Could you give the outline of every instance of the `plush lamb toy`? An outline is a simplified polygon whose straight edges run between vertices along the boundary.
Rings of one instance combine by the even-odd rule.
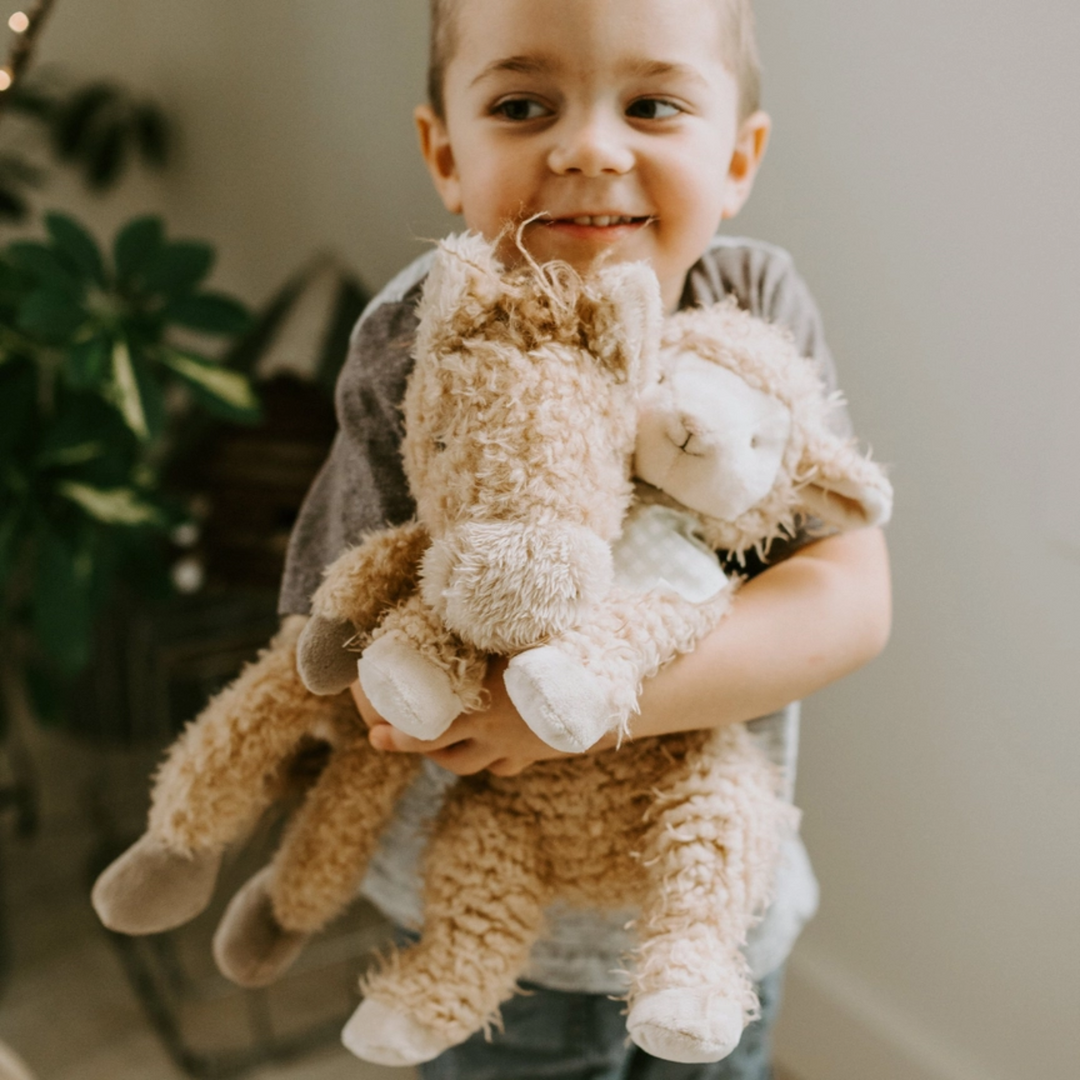
[[[472,778],[454,788],[428,852],[424,941],[372,981],[345,1040],[360,1056],[400,1064],[426,1060],[469,1035],[511,992],[542,922],[543,908],[557,895],[600,906],[639,900],[644,913],[628,1023],[634,1039],[661,1057],[716,1061],[736,1044],[756,1005],[738,949],[757,912],[765,905],[779,835],[793,812],[776,797],[776,779],[741,728],[637,741],[619,751],[533,767],[518,779]],[[473,458],[466,475],[507,476],[525,485],[512,499],[488,503],[492,531],[512,555],[506,560],[518,575],[523,547],[532,537],[508,539],[501,527],[515,512],[562,527],[562,539],[523,555],[537,563],[544,550],[600,552],[570,526],[600,520],[602,542],[613,538],[630,489],[615,475],[627,466],[627,402],[633,403],[656,320],[654,283],[628,267],[600,284],[615,297],[606,302],[569,276],[547,270],[541,294],[525,302],[474,239],[448,248],[427,285],[419,341],[417,371],[430,359],[440,373],[427,392],[412,392],[425,381],[414,376],[406,421],[414,444],[406,459],[423,521],[426,507],[444,527],[462,505],[483,501],[433,466],[478,425],[490,436],[490,449],[502,466],[488,467],[488,457]],[[292,749],[306,735],[329,738],[336,748],[273,863],[236,898],[219,936],[218,961],[242,981],[260,982],[285,968],[304,938],[347,902],[395,798],[413,776],[414,760],[370,753],[349,704],[304,693],[294,666],[295,624],[189,729],[161,771],[147,836],[109,870],[95,888],[95,904],[109,926],[138,933],[184,922],[207,902],[220,853],[270,798],[271,782]],[[395,609],[381,636],[400,630],[406,641],[422,640],[433,621],[422,605],[431,589],[414,592],[429,533],[418,524],[374,536],[331,571],[316,601],[315,642],[325,641],[327,628],[358,633],[362,644],[388,607]],[[513,456],[524,452],[508,388],[484,381],[503,369],[508,351],[530,355],[538,369],[518,373],[532,390],[551,390],[548,364],[559,351],[576,350],[589,384],[555,393],[563,439],[515,475]],[[603,565],[594,578],[563,572],[532,586],[538,600],[563,587],[555,612],[538,632],[534,609],[509,650],[542,638],[588,669],[589,653],[566,629],[610,594]],[[616,499],[601,503],[598,489],[567,514],[586,461],[593,453]],[[553,431],[543,395],[518,394],[523,410],[548,438]],[[688,605],[664,594],[657,627],[671,626]],[[444,629],[429,654],[447,663],[459,644]],[[655,650],[644,665],[633,642],[628,668],[648,671],[665,658]],[[833,476],[821,465],[819,491],[843,487],[842,470]],[[322,650],[324,678],[334,678],[334,650]],[[447,604],[472,602],[467,580]],[[443,592],[454,592],[454,570],[442,571]],[[491,580],[472,593],[482,599],[493,592]],[[474,372],[486,357],[491,370],[480,380]],[[482,666],[482,654],[453,671]],[[593,439],[574,441],[584,427]]]

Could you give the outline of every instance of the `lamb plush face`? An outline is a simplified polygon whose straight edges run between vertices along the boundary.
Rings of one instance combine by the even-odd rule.
[[[714,546],[740,554],[755,548],[764,554],[772,540],[794,532],[798,518],[813,515],[835,530],[885,523],[891,510],[891,488],[881,469],[830,428],[829,417],[834,405],[814,364],[800,355],[788,335],[728,303],[682,312],[669,319],[664,332],[659,380],[642,394],[634,468],[639,478],[701,516],[706,538]]]
[[[669,356],[666,375],[643,395],[635,460],[637,476],[699,513],[723,520],[734,520],[762,500],[775,484],[792,431],[792,413],[783,403],[748,384],[732,372],[692,352],[680,352]]]

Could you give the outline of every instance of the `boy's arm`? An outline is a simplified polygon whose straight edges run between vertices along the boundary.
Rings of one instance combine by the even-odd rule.
[[[832,536],[807,545],[751,580],[739,590],[732,610],[692,653],[681,656],[645,684],[638,717],[630,725],[636,737],[721,726],[766,715],[856,670],[879,654],[888,639],[891,621],[890,575],[884,535],[878,528]],[[352,688],[361,712],[371,728],[371,745],[385,751],[424,753],[449,771],[464,775],[487,769],[497,775],[514,775],[536,761],[563,756],[540,741],[523,722],[506,695],[502,683],[503,664],[495,664],[487,682],[492,704],[487,711],[460,716],[442,737],[427,744],[396,731],[375,714],[356,683]],[[615,744],[613,735],[592,749],[605,749]]]

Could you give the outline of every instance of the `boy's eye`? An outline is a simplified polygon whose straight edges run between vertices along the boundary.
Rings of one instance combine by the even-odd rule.
[[[543,105],[535,100],[524,98],[512,98],[500,102],[494,107],[493,112],[498,115],[512,121],[519,122],[537,119],[548,114],[549,110]]]
[[[627,115],[634,118],[651,120],[668,118],[678,115],[682,110],[672,102],[656,98],[644,98],[633,102],[627,109]]]

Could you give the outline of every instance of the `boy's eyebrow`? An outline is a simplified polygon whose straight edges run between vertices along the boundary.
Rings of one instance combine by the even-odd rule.
[[[557,58],[541,54],[522,54],[499,59],[488,64],[470,83],[470,87],[474,86],[493,75],[507,72],[530,75],[550,74],[564,67]],[[652,78],[674,76],[688,79],[703,84],[707,83],[705,76],[692,65],[647,58],[632,58],[619,65],[623,71],[637,78]]]
[[[646,58],[637,58],[626,61],[621,67],[628,73],[634,76],[646,79],[660,77],[673,76],[687,79],[703,84],[707,84],[707,79],[698,69],[691,65],[678,62],[671,62]]]
[[[470,83],[471,88],[492,75],[505,72],[524,74],[548,74],[558,69],[562,66],[555,58],[540,54],[534,55],[517,55],[497,60],[487,65]]]

